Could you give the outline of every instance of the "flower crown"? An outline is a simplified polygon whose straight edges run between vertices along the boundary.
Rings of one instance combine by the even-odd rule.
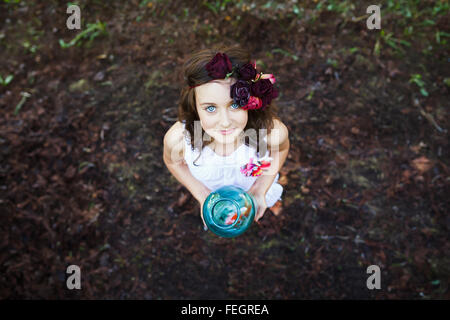
[[[205,67],[210,77],[214,79],[227,79],[233,75],[239,80],[230,87],[230,96],[233,100],[234,104],[238,105],[245,110],[254,109],[264,109],[274,99],[278,96],[278,91],[273,85],[276,81],[274,76],[271,74],[258,73],[256,69],[256,63],[247,63],[239,67],[235,66],[233,67],[227,55],[219,52],[214,57],[211,61],[207,63]],[[193,89],[195,86],[191,86]]]

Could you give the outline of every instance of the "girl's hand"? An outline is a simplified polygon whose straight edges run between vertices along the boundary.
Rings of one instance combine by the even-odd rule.
[[[203,227],[206,232],[208,228],[207,228],[203,215],[203,202],[199,202],[200,204],[200,213],[201,213],[200,215],[203,223]]]
[[[200,207],[200,214],[204,227],[204,229],[206,232],[207,228],[203,215],[203,206],[204,202],[211,192],[212,191],[205,187],[202,191],[196,198],[198,200]]]
[[[257,211],[255,215],[255,221],[258,222],[263,216],[267,208],[266,200],[265,199],[265,194],[262,192],[257,191],[259,190],[252,190],[252,187],[249,191],[249,193],[251,193],[254,198],[256,202],[257,207]]]

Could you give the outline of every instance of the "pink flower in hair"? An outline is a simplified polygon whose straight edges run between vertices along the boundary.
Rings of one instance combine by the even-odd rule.
[[[242,109],[247,110],[257,109],[261,108],[262,104],[262,100],[260,98],[252,96],[250,96],[250,97],[247,104],[246,105],[242,107]]]
[[[275,76],[274,78],[273,74],[262,74],[261,77],[261,79],[269,79],[272,84],[274,84],[276,81]]]

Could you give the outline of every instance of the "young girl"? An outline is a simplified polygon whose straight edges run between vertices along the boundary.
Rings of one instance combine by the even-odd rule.
[[[181,92],[178,114],[178,121],[169,129],[164,138],[164,162],[176,179],[187,188],[199,203],[201,209],[200,214],[204,224],[202,208],[203,203],[210,193],[221,186],[228,185],[238,186],[254,196],[257,204],[256,222],[264,215],[266,209],[274,206],[281,197],[283,189],[277,182],[279,176],[278,172],[285,161],[289,150],[288,130],[276,115],[276,108],[273,101],[279,94],[273,84],[277,81],[272,74],[266,74],[257,71],[255,63],[250,59],[249,53],[236,46],[229,47],[219,46],[212,49],[198,51],[186,60],[184,66],[184,86]]]

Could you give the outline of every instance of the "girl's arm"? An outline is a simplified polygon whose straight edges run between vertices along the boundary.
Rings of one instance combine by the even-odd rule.
[[[190,191],[193,196],[200,204],[201,209],[204,201],[211,192],[205,185],[195,178],[193,176],[184,160],[184,148],[185,144],[183,140],[184,139],[182,123],[176,122],[168,131],[165,135],[164,140],[164,147],[163,160],[168,169],[176,179]],[[201,214],[202,220],[204,216]]]
[[[277,174],[283,166],[288,154],[290,146],[287,127],[279,120],[275,119],[274,122],[274,127],[271,132],[267,137],[268,148],[270,152],[270,157],[273,158],[271,165],[267,170],[263,171],[263,174],[257,178],[257,179],[249,190],[250,193],[255,196],[255,198],[258,203],[258,212],[256,213],[255,220],[258,221],[263,215],[267,207],[265,200],[265,195],[275,179]]]

